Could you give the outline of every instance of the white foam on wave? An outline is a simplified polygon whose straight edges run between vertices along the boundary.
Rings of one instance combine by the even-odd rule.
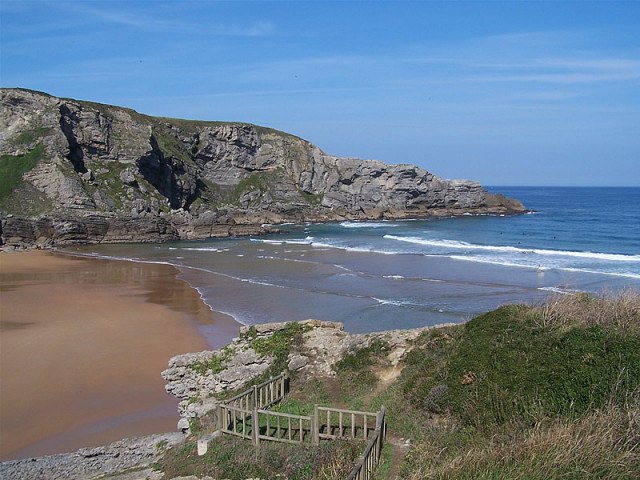
[[[216,252],[225,252],[229,250],[227,249],[212,247],[182,247],[181,250],[191,251],[195,251]]]
[[[503,266],[535,269],[543,273],[544,271],[551,270],[569,271],[578,273],[603,275],[640,279],[640,274],[636,274],[631,272],[619,272],[602,270],[598,270],[565,266],[542,266],[535,264],[528,264],[509,262],[487,258],[457,255],[450,255],[449,258],[459,260]]]
[[[525,248],[510,246],[484,245],[474,244],[462,241],[446,240],[434,240],[417,237],[403,237],[392,235],[384,235],[384,238],[398,241],[428,246],[440,247],[456,249],[489,251],[506,253],[529,254],[534,254],[546,256],[555,256],[574,257],[588,259],[594,259],[608,261],[640,263],[640,255],[632,255],[584,251],[575,251],[555,250],[532,248]]]
[[[252,242],[256,242],[268,244],[273,245],[282,245],[284,242],[281,240],[258,239],[257,239],[251,239]]]
[[[354,222],[347,221],[339,223],[339,225],[345,228],[379,228],[394,227],[398,226],[392,223],[382,222]]]
[[[501,260],[494,260],[496,259],[478,257],[458,255],[450,255],[447,257],[456,260],[470,261],[472,262],[483,263],[502,266],[515,267],[527,268],[531,269],[534,268],[536,269],[540,267],[538,265],[528,264],[509,262]]]
[[[396,255],[405,253],[407,252],[396,251],[377,249],[373,247],[367,246],[363,246],[357,247],[334,244],[329,243],[320,241],[313,240],[310,245],[315,248],[334,249],[341,250],[349,252],[362,253],[373,253],[385,255]]]
[[[262,239],[251,239],[251,241],[256,242],[272,245],[310,245],[312,240],[306,239],[282,239],[278,240]]]
[[[548,286],[550,287],[539,287],[538,290],[561,294],[566,295],[571,295],[577,293],[577,291],[575,290],[566,289],[558,287],[552,287]]]
[[[298,245],[310,245],[312,240],[308,237],[304,239],[297,239],[285,240],[284,242],[285,244]]]
[[[424,306],[422,305],[405,301],[394,300],[388,299],[383,299],[375,297],[370,297],[374,300],[380,305],[390,305],[402,307],[415,306]]]

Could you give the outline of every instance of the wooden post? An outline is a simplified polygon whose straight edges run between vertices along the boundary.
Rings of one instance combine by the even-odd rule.
[[[289,383],[289,378],[287,374],[283,375],[282,386],[282,398],[283,398],[287,395],[288,391]]]
[[[252,442],[254,446],[259,446],[259,421],[257,408],[253,408],[252,425]]]
[[[225,428],[224,421],[222,417],[223,413],[222,404],[220,403],[219,402],[216,408],[217,412],[217,422],[218,430],[225,430]]]
[[[314,445],[319,445],[319,429],[320,431],[319,417],[318,404],[314,404],[314,412],[312,422],[312,441]]]
[[[356,439],[356,424],[355,415],[353,412],[351,415],[351,437],[352,439]],[[366,435],[365,438],[366,440]]]
[[[360,471],[358,477],[360,479],[365,479],[366,465],[366,461],[365,457],[362,455],[358,457],[358,463],[360,466]]]
[[[258,401],[258,397],[257,396],[258,392],[257,387],[255,384],[253,387],[253,401],[252,408],[260,408]]]
[[[270,404],[274,402],[274,384],[273,377],[270,376],[269,382],[268,384],[266,393],[268,393],[269,403]]]

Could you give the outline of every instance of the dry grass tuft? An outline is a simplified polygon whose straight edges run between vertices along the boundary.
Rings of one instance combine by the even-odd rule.
[[[636,289],[627,289],[620,292],[613,292],[606,290],[598,296],[593,296],[583,293],[579,293],[572,295],[559,295],[551,297],[541,306],[536,309],[536,321],[540,327],[593,326],[616,327],[631,333],[640,333],[640,291]]]
[[[495,438],[486,441],[484,445],[474,446],[465,451],[438,450],[428,442],[418,445],[410,454],[405,470],[407,480],[436,478],[441,479],[475,479],[479,478],[508,479],[568,478],[631,479],[640,478],[640,421],[640,406],[637,393],[623,408],[610,405],[604,410],[584,417],[579,421],[541,419],[533,429],[505,442]]]

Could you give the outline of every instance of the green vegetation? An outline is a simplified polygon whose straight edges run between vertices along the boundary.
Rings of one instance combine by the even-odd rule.
[[[375,372],[377,366],[383,362],[389,348],[386,342],[377,339],[372,341],[370,346],[345,355],[342,360],[337,363],[335,367],[341,387],[338,393],[338,398],[343,402],[349,405],[350,408],[363,409],[362,398],[368,393],[372,392],[376,387],[378,383],[378,378]]]
[[[232,351],[227,345],[218,352],[213,352],[208,362],[196,362],[190,365],[190,368],[203,375],[209,370],[214,375],[224,370],[226,361],[230,358]]]
[[[240,181],[235,187],[230,200],[234,204],[238,204],[242,195],[248,192],[258,192],[258,197],[249,204],[251,205],[259,204],[263,195],[269,193],[272,198],[276,198],[278,193],[274,190],[274,186],[277,184],[278,178],[284,174],[283,168],[279,167],[274,170],[263,171],[254,173],[248,177]]]
[[[300,138],[291,134],[281,131],[272,128],[254,125],[254,127],[258,133],[262,136],[267,135],[275,135],[280,137],[286,140],[291,139],[300,139]]]
[[[296,322],[288,323],[285,329],[274,332],[270,337],[264,338],[258,338],[255,328],[251,328],[244,337],[249,342],[249,346],[262,356],[271,356],[275,357],[275,362],[268,372],[267,377],[270,375],[274,376],[286,369],[287,358],[293,344],[297,344],[301,343],[303,334],[311,329],[311,326],[301,324]]]
[[[210,128],[224,126],[234,126],[251,125],[246,123],[238,122],[214,121],[194,120],[165,117],[147,117],[157,122],[165,122],[174,125],[187,132],[192,133],[196,132],[201,129],[209,127]]]
[[[52,129],[41,127],[37,127],[29,130],[24,130],[16,137],[11,141],[15,145],[28,145],[41,138],[50,134]]]
[[[191,156],[191,152],[187,147],[176,135],[171,132],[166,132],[165,129],[153,127],[153,137],[156,141],[159,149],[163,152],[164,156],[172,156],[175,160],[180,161],[186,164],[195,164]]]
[[[25,154],[16,156],[8,155],[4,155],[0,156],[0,199],[7,196],[22,183],[22,175],[32,169],[43,158],[44,148],[43,144],[39,144],[32,150]]]
[[[313,194],[306,192],[302,190],[299,190],[299,191],[301,195],[309,204],[314,205],[318,205],[322,203],[324,196],[324,194]]]
[[[284,478],[304,480],[346,478],[353,466],[355,459],[364,448],[364,443],[358,442],[337,440],[329,442],[323,442],[318,446],[304,444],[292,446],[273,442],[263,442],[257,452],[250,442],[234,437],[226,436],[209,444],[207,454],[198,457],[194,442],[187,442],[171,449],[164,459],[157,464],[156,468],[164,471],[167,478],[186,475],[209,476],[234,480],[243,480],[247,478],[259,478],[263,479]]]
[[[391,368],[387,355],[390,346],[378,340],[367,348],[351,352],[335,365],[337,376],[301,379],[292,382],[290,396],[273,409],[294,414],[310,415],[314,403],[375,412],[383,405],[387,408],[388,441],[383,450],[383,463],[374,478],[433,479],[537,479],[541,478],[640,479],[640,357],[640,292],[630,291],[615,295],[606,292],[598,297],[583,295],[556,297],[540,307],[517,305],[505,306],[457,326],[428,331],[416,341],[413,350],[405,355],[400,377],[392,383],[381,383],[378,378]],[[226,438],[204,457],[196,457],[194,442],[176,448],[159,466],[172,474],[208,474],[218,478],[241,478],[237,473],[272,479],[279,474],[291,479],[345,478],[361,448],[348,443],[321,442],[320,452],[264,442],[257,454],[249,443]],[[261,339],[253,329],[244,336],[262,353],[285,358],[301,334],[299,324],[294,324],[274,338]],[[345,451],[331,453],[344,460],[344,470],[325,470],[321,465],[332,464],[334,456],[318,464],[312,461],[335,447]],[[391,446],[399,438],[411,438],[411,449]],[[307,470],[292,467],[306,462],[314,466]],[[245,466],[246,458],[252,458],[257,467]]]
[[[413,439],[414,446],[401,466],[402,478],[500,479],[575,478],[640,478],[638,447],[640,440],[640,339],[637,334],[640,323],[640,293],[595,298],[583,296],[558,298],[541,307],[505,306],[458,327],[429,332],[406,358],[406,366],[399,380],[372,402],[388,406],[389,430]],[[585,304],[599,304],[601,311],[618,313],[597,316],[598,322],[582,315]]]

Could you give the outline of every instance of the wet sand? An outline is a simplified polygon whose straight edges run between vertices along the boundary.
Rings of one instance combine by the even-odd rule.
[[[100,445],[128,437],[175,430],[177,422],[177,400],[165,392],[161,373],[172,356],[187,352],[218,348],[237,335],[239,326],[231,317],[211,311],[187,283],[176,278],[178,271],[171,266],[77,257],[50,252],[31,251],[14,253],[0,252],[0,460],[20,458],[73,451],[80,447]]]

